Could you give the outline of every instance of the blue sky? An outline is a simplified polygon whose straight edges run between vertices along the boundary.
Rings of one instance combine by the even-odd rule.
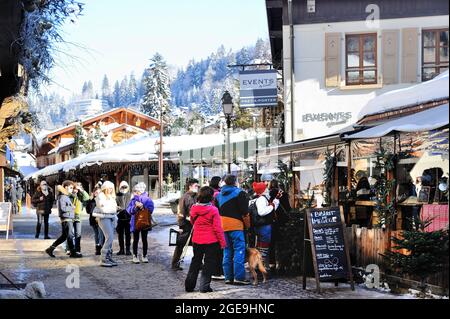
[[[64,29],[65,40],[77,44],[77,46],[61,47],[70,57],[61,54],[57,59],[58,65],[52,72],[53,80],[63,87],[53,86],[48,90],[55,90],[67,97],[80,90],[85,79],[92,79],[95,88],[99,89],[101,80],[104,74],[108,75],[111,81],[120,80],[132,70],[139,78],[150,57],[156,52],[160,52],[169,64],[182,68],[192,59],[201,60],[217,49],[222,44],[227,48],[237,49],[255,43],[258,38],[268,39],[267,21],[264,0],[129,0],[125,1],[113,0],[79,0],[85,3],[85,10],[75,25],[69,24]]]

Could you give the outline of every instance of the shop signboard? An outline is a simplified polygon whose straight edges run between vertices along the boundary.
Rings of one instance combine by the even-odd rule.
[[[248,71],[242,71],[239,73],[240,77],[240,108],[246,108],[271,107],[276,107],[278,104],[277,79],[277,70],[250,70]]]
[[[317,289],[320,293],[320,282],[327,281],[337,281],[339,279],[350,279],[352,290],[354,290],[354,286],[351,268],[350,257],[347,244],[345,240],[344,231],[343,214],[338,206],[337,208],[320,208],[308,209],[306,213],[306,219],[308,230],[305,234],[309,233],[309,239],[305,238],[305,240],[310,242],[313,260]],[[303,279],[303,287],[306,288],[306,278],[304,274]]]

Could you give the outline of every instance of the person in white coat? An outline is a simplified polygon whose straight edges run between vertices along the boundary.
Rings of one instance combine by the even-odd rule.
[[[112,258],[112,248],[114,236],[114,230],[117,223],[117,207],[115,189],[114,184],[106,180],[101,187],[101,193],[96,198],[96,208],[94,209],[93,216],[97,218],[97,222],[105,237],[105,241],[101,251],[101,266],[106,267],[110,267],[117,266],[117,263]]]
[[[271,243],[272,229],[272,225],[274,221],[275,213],[279,205],[279,200],[276,198],[269,202],[269,192],[266,183],[263,182],[259,183],[254,182],[253,185],[253,189],[255,193],[255,201],[257,212],[256,218],[252,221],[256,235],[256,248],[260,251],[263,258],[263,262],[266,269],[269,273],[270,268],[269,263],[269,250]]]

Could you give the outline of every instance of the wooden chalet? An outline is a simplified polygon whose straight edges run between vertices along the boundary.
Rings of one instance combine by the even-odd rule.
[[[87,131],[100,125],[104,128],[103,132],[111,134],[112,143],[117,144],[132,137],[137,134],[157,130],[159,130],[160,126],[159,121],[147,115],[132,109],[122,107],[113,109],[82,121],[72,123],[64,127],[34,138],[32,144],[32,152],[36,157],[37,168],[41,168],[66,161],[74,158],[76,127],[80,124],[84,130]]]

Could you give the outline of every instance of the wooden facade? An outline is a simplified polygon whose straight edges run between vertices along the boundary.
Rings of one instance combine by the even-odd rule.
[[[90,118],[80,122],[83,129],[87,131],[101,124],[105,126],[116,123],[117,125],[111,128],[110,132],[112,135],[112,143],[117,144],[128,139],[139,133],[149,132],[153,130],[159,130],[160,126],[158,120],[134,110],[126,108],[117,108]],[[74,123],[67,126],[47,134],[39,147],[37,140],[33,140],[33,153],[36,157],[36,163],[38,168],[42,168],[51,165],[63,162],[73,158],[75,145],[72,141],[63,145],[64,141],[75,138],[75,131],[78,123]]]

